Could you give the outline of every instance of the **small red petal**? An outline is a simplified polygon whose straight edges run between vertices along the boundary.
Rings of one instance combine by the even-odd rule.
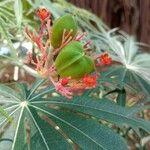
[[[96,85],[96,76],[95,75],[93,76],[86,76],[82,79],[84,84],[88,87],[95,87]]]
[[[61,84],[62,86],[66,86],[69,82],[69,79],[68,78],[65,78],[61,79]]]
[[[46,10],[48,9],[42,8],[38,10],[37,9],[37,14],[39,18],[43,21],[49,17],[50,16],[50,12],[48,11]]]

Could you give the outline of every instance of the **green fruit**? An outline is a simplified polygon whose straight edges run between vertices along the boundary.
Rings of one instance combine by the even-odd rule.
[[[71,42],[61,50],[55,61],[55,66],[59,75],[62,77],[67,77],[71,76],[73,78],[80,78],[87,74],[92,73],[90,72],[94,71],[94,62],[90,57],[85,55],[84,50],[80,42],[74,41]]]
[[[76,35],[77,31],[77,26],[76,22],[72,16],[70,15],[66,15],[62,17],[61,17],[58,19],[57,19],[52,28],[52,30],[51,43],[54,48],[58,48],[61,45],[63,33],[65,28],[66,31],[66,34],[70,32],[71,29],[72,31],[71,36],[74,37]]]

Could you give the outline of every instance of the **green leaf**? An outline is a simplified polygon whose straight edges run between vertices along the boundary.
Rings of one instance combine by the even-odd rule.
[[[26,148],[33,149],[35,148],[43,150],[48,149],[53,149],[60,150],[61,148],[66,149],[72,149],[70,144],[67,141],[52,125],[48,123],[44,120],[41,117],[35,110],[36,109],[30,109],[28,105],[27,101],[23,101],[19,102],[14,99],[8,99],[8,95],[7,97],[6,95],[7,101],[1,101],[0,99],[0,103],[3,102],[3,104],[4,110],[8,112],[8,117],[13,117],[14,119],[13,123],[16,127],[14,131],[14,126],[13,126],[9,129],[5,129],[5,131],[4,138],[2,134],[2,137],[0,138],[5,139],[12,138],[13,142],[11,143],[13,144],[9,143],[4,147],[8,147],[8,149],[16,150],[28,149]],[[3,126],[6,126],[8,121],[4,116],[0,116],[0,128],[3,128]],[[7,93],[3,93],[4,96]],[[14,136],[10,136],[10,132],[12,135]]]
[[[1,95],[9,97],[13,100],[14,99],[16,101],[20,101],[20,97],[16,92],[16,91],[11,88],[9,88],[9,87],[2,84],[0,84],[0,93]]]
[[[24,99],[26,99],[28,94],[29,94],[28,88],[27,84],[23,83],[16,83],[16,87],[19,92],[21,98],[22,97]]]
[[[9,122],[10,121],[11,123],[12,119],[13,118],[9,117],[9,114],[7,113],[8,112],[4,110],[3,107],[0,106],[0,117],[1,115],[7,118]]]
[[[118,91],[118,95],[116,101],[118,105],[125,106],[126,104],[126,92],[124,88]]]
[[[149,74],[150,70],[149,66],[150,62],[150,55],[147,53],[141,53],[141,49],[143,49],[144,44],[142,43],[137,43],[139,42],[135,41],[135,38],[129,36],[125,33],[121,32],[123,33],[118,34],[117,31],[119,29],[113,29],[109,31],[101,33],[97,33],[97,39],[98,37],[100,41],[101,39],[108,47],[110,53],[113,60],[118,62],[122,64],[122,66],[120,65],[116,65],[110,68],[108,72],[106,72],[106,75],[109,71],[110,73],[109,75],[113,76],[116,75],[118,80],[118,83],[122,82],[122,84],[130,85],[130,87],[138,88],[140,92],[143,91],[148,97],[150,93],[148,89],[150,88],[150,78]]]
[[[28,99],[32,96],[39,86],[45,83],[46,81],[46,79],[41,79],[37,78],[30,88],[29,92],[30,92],[27,98]]]
[[[30,111],[31,110],[27,107],[28,108],[21,108],[20,112],[19,113],[19,119],[17,123],[17,127],[15,133],[15,135],[12,146],[12,150],[20,150],[24,148],[24,147],[28,147],[31,149],[35,149],[35,148],[44,150],[47,149],[54,149],[58,150],[62,148],[66,149],[70,149],[70,147],[71,147],[59,132],[49,125],[46,121],[42,120],[34,110]],[[27,136],[30,136],[31,140],[29,144],[27,141]],[[29,134],[27,131],[28,127],[30,129]],[[36,135],[36,140],[35,138]],[[61,144],[61,148],[60,146]],[[25,132],[22,132],[23,131]],[[33,139],[35,140],[32,140]]]
[[[142,105],[141,107],[139,106],[131,108],[122,107],[109,100],[105,99],[98,99],[91,97],[84,96],[80,97],[75,97],[73,100],[69,101],[67,99],[60,97],[62,98],[54,98],[51,100],[45,101],[47,100],[33,100],[36,102],[31,102],[37,105],[39,108],[42,103],[43,103],[56,106],[59,106],[60,108],[67,109],[70,111],[75,111],[96,117],[100,119],[105,120],[107,121],[115,124],[121,126],[127,125],[130,126],[136,130],[141,129],[142,129],[150,133],[150,122],[140,118],[136,117],[136,113],[137,113],[143,110],[143,109]]]
[[[5,133],[2,137],[2,139],[9,139],[13,141],[11,146],[11,142],[6,146],[10,147],[8,149],[16,150],[29,149],[39,149],[43,150],[47,149],[47,150],[51,149],[58,150],[65,149],[69,150],[73,149],[73,141],[77,144],[79,148],[89,150],[92,148],[97,149],[103,149],[107,150],[116,149],[120,150],[121,146],[123,150],[126,149],[126,144],[122,138],[111,130],[95,121],[87,118],[77,113],[72,113],[72,110],[68,112],[65,110],[54,110],[54,107],[49,107],[49,101],[44,101],[40,104],[35,101],[31,102],[20,97],[21,93],[17,93],[9,96],[4,90],[3,94],[7,100],[7,104],[4,100],[3,103],[4,110],[8,112],[9,117],[13,117],[15,126],[16,126],[15,131],[13,126],[9,130],[5,128]],[[0,116],[0,126],[1,128],[7,124],[6,118]],[[12,98],[17,95],[23,100],[18,101]],[[13,136],[10,137],[9,132],[11,132]],[[23,89],[19,91],[24,93]],[[10,88],[6,88],[10,90]]]
[[[78,144],[81,149],[90,150],[92,149],[97,150],[111,150],[113,149],[118,150],[116,149],[120,150],[120,146],[122,150],[126,150],[127,148],[125,141],[120,137],[109,129],[91,120],[83,118],[78,115],[71,112],[67,112],[51,110],[43,107],[42,106],[40,107],[32,106],[35,108],[45,113],[54,120],[57,124],[71,139],[72,140]]]
[[[29,101],[33,101],[33,100],[42,98],[43,96],[51,93],[55,90],[55,88],[51,86],[48,86],[47,88],[40,90],[40,91],[33,94],[32,97],[30,97]]]
[[[126,68],[126,67],[119,65],[115,65],[111,67],[110,67],[103,72],[101,74],[101,79],[98,81],[101,82],[100,80],[107,79],[112,79],[110,83],[117,84],[117,86],[122,87],[120,88],[124,87],[128,89],[130,89],[130,91],[135,92],[135,91],[138,92],[142,92],[148,96],[150,95],[150,91],[148,89],[150,88],[150,84],[140,76],[133,71]],[[109,80],[108,81],[109,83]]]
[[[23,15],[22,1],[20,0],[15,0],[14,5],[14,9],[17,22],[18,27],[20,28],[21,26]]]

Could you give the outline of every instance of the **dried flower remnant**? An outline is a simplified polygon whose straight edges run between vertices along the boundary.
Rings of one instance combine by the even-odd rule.
[[[51,26],[51,14],[46,8],[42,8],[36,11],[36,12],[41,22],[41,26],[38,34],[35,32],[31,32],[26,26],[25,31],[28,36],[34,43],[37,47],[39,51],[36,55],[35,60],[30,52],[29,56],[30,62],[37,68],[35,68],[40,75],[46,78],[49,78],[56,90],[58,92],[62,95],[70,99],[76,93],[82,92],[87,89],[95,88],[96,86],[97,74],[95,60],[92,56],[85,54],[90,48],[91,41],[90,40],[83,44],[83,39],[86,34],[85,32],[83,33],[77,31],[77,24],[73,16],[68,14],[64,16],[59,18],[54,22],[53,26]],[[100,57],[96,59],[100,63],[104,65],[110,64],[112,60],[108,55],[105,54],[100,56]]]

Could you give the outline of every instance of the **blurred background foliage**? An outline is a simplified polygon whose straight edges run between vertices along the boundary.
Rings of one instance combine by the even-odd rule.
[[[82,1],[74,0],[69,0],[69,1],[82,8],[86,8],[86,9],[91,11],[101,17],[104,22],[111,28],[118,27],[125,31],[126,32],[131,35],[135,35],[138,41],[143,42],[149,45],[150,44],[149,35],[150,28],[149,21],[149,15],[145,12],[149,12],[150,6],[150,1],[148,0],[117,0],[113,1],[105,0],[93,0],[92,4],[90,1],[91,0],[80,0]],[[149,47],[145,50],[149,51]]]

